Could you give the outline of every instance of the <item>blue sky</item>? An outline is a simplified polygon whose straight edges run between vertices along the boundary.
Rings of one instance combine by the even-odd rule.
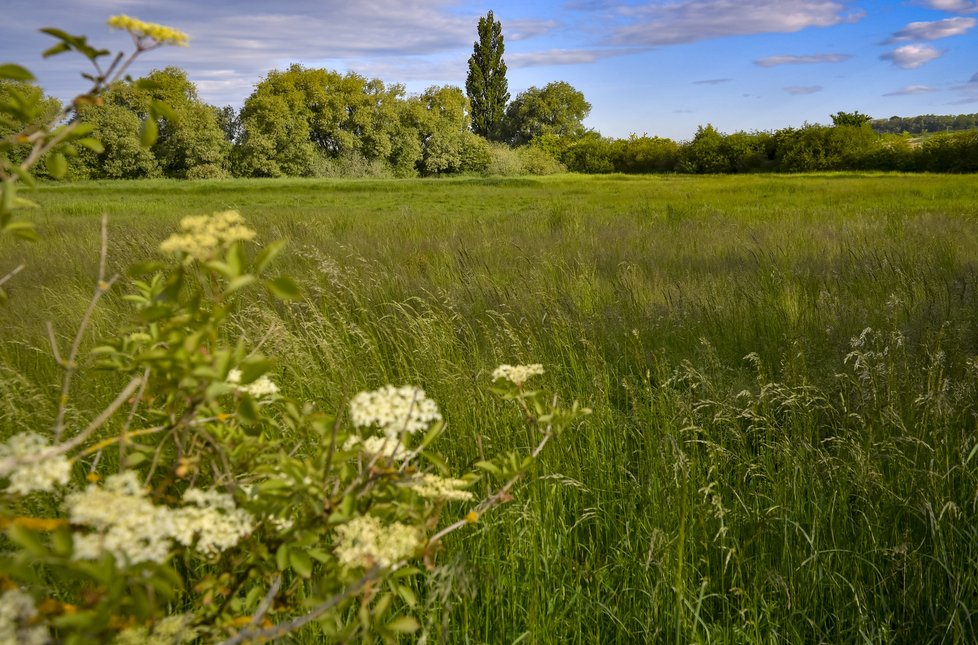
[[[834,112],[859,110],[874,117],[978,113],[978,0],[566,0],[474,2],[463,0],[4,0],[0,34],[0,62],[18,62],[33,70],[49,93],[66,99],[83,88],[84,60],[66,55],[44,62],[38,53],[54,42],[36,30],[49,25],[88,35],[92,43],[108,48],[125,49],[128,37],[105,27],[106,17],[122,13],[179,28],[191,36],[191,47],[151,51],[133,71],[138,75],[157,67],[176,65],[186,69],[203,99],[215,105],[240,105],[265,73],[294,63],[360,73],[405,85],[410,93],[438,83],[464,86],[467,58],[471,54],[478,18],[491,8],[503,25],[510,94],[561,79],[581,90],[593,106],[586,125],[608,136],[624,137],[633,132],[684,140],[708,122],[725,132],[827,123]]]

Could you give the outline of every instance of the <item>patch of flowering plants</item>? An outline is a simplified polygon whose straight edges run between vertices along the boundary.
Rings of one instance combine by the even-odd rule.
[[[512,497],[510,492],[547,443],[589,411],[526,388],[528,380],[544,372],[540,365],[502,366],[493,374],[495,392],[521,409],[536,438],[532,451],[481,461],[459,476],[430,448],[447,426],[437,405],[419,387],[386,385],[354,396],[345,409],[331,413],[292,398],[269,376],[274,361],[242,343],[229,341],[226,323],[249,292],[259,288],[284,301],[299,296],[292,279],[267,274],[282,242],[258,247],[255,233],[239,213],[231,211],[184,218],[179,229],[159,246],[163,260],[134,266],[127,300],[133,307],[132,324],[82,357],[80,349],[91,314],[119,277],[106,275],[106,224],[103,219],[101,270],[73,345],[61,348],[52,336],[52,352],[62,371],[59,406],[54,425],[0,437],[0,643],[95,643],[266,642],[317,623],[319,638],[392,640],[424,629],[418,615],[426,570],[436,566],[443,539]],[[93,62],[92,88],[53,119],[43,120],[27,89],[0,105],[0,120],[28,125],[0,141],[0,230],[27,239],[35,234],[30,222],[15,215],[32,204],[17,195],[17,182],[32,183],[31,168],[42,159],[55,177],[80,146],[100,150],[100,143],[70,117],[80,104],[99,104],[101,91],[120,79],[135,56],[164,44],[186,45],[187,36],[175,30],[116,15],[108,24],[131,33],[136,49],[129,57],[93,48],[85,38],[50,29],[57,42],[45,55],[76,51]],[[120,384],[114,395],[91,414],[72,412],[72,384],[82,359],[106,371],[108,381]],[[167,117],[167,106],[154,105],[143,129],[144,144],[156,139],[156,119]],[[0,64],[0,77],[13,81],[32,80],[26,69]],[[489,481],[490,495],[478,499],[472,485],[480,479]],[[13,266],[0,281],[27,279]]]

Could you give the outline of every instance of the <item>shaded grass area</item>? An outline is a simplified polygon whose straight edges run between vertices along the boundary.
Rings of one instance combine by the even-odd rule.
[[[978,637],[978,463],[975,424],[978,340],[978,187],[971,176],[835,175],[743,177],[561,177],[495,180],[142,182],[48,186],[35,191],[42,242],[26,246],[0,242],[1,274],[22,261],[28,268],[10,284],[11,304],[0,311],[4,434],[42,420],[58,396],[44,322],[66,340],[87,302],[96,272],[99,213],[110,214],[110,263],[117,269],[150,255],[184,215],[236,208],[259,230],[259,240],[290,239],[280,270],[299,278],[307,298],[285,307],[256,295],[230,330],[282,358],[275,378],[293,395],[334,410],[357,391],[389,383],[420,383],[439,403],[451,426],[439,449],[455,464],[472,464],[482,453],[532,445],[517,416],[488,393],[488,375],[498,363],[542,362],[548,386],[595,409],[593,417],[546,452],[540,478],[520,491],[516,501],[449,545],[429,599],[433,622],[447,610],[451,642],[970,642]],[[110,333],[127,319],[118,288],[93,321],[93,336]],[[83,371],[81,405],[111,396],[113,383]],[[451,587],[455,601],[439,599]]]

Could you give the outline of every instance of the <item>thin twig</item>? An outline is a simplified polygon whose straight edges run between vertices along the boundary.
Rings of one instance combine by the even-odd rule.
[[[261,630],[246,629],[224,641],[219,645],[236,645],[254,640],[262,642],[278,638],[296,630],[315,620],[345,600],[356,595],[365,587],[379,577],[383,570],[379,566],[375,566],[357,581],[338,594],[314,607],[310,611],[303,615],[281,624]]]
[[[260,623],[270,608],[281,586],[282,580],[282,576],[280,572],[273,581],[271,586],[253,616],[249,625],[250,628],[257,627]]]
[[[25,268],[26,264],[20,264],[2,277],[0,277],[0,287],[19,273]]]
[[[96,307],[103,294],[108,291],[119,276],[115,275],[107,281],[105,277],[106,260],[108,245],[108,221],[107,216],[103,215],[101,223],[101,242],[99,266],[99,273],[94,294],[83,316],[68,355],[61,363],[64,369],[62,388],[53,434],[56,443],[60,441],[64,426],[64,420],[68,405],[71,383],[77,367],[77,357],[86,331]]]
[[[0,462],[0,476],[7,474],[20,465],[40,462],[53,456],[65,454],[85,441],[109,419],[129,398],[142,382],[142,377],[134,377],[129,382],[110,404],[80,432],[69,440],[55,445],[28,456],[20,457],[12,457]]]

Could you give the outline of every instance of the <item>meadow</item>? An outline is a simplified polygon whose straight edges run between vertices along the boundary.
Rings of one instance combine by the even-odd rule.
[[[537,477],[518,489],[514,501],[450,539],[431,583],[422,593],[428,616],[448,624],[452,642],[469,643],[782,643],[973,643],[978,636],[978,188],[974,176],[813,174],[786,176],[568,176],[504,179],[143,181],[44,185],[32,192],[41,241],[29,244],[0,241],[1,274],[23,262],[27,268],[7,284],[11,302],[0,309],[0,429],[7,436],[55,413],[58,379],[45,325],[67,343],[90,299],[97,270],[100,214],[109,215],[109,266],[113,272],[158,253],[157,246],[186,215],[236,208],[259,233],[259,243],[288,239],[277,269],[298,279],[304,298],[287,305],[257,294],[236,316],[233,331],[278,358],[275,379],[288,394],[334,411],[358,391],[387,384],[418,383],[438,402],[449,425],[438,447],[455,465],[473,464],[483,453],[531,444],[517,415],[489,395],[490,373],[500,363],[543,363],[547,387],[592,407],[592,416],[545,451]],[[94,316],[88,345],[127,324],[124,278]],[[96,404],[117,392],[118,384],[83,366],[77,405]]]

